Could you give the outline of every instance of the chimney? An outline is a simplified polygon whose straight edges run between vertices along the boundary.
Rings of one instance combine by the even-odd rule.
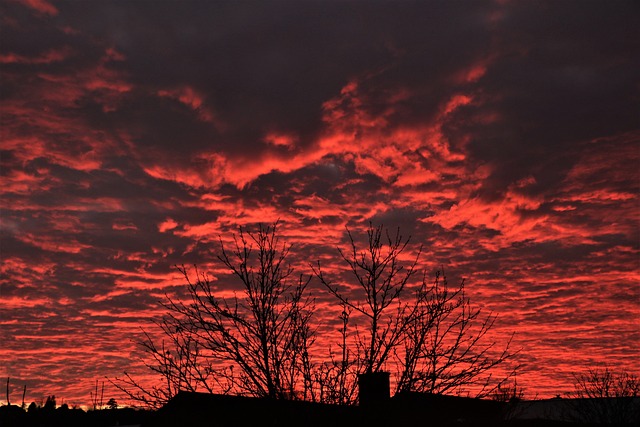
[[[390,397],[390,372],[371,372],[358,375],[359,399],[359,406],[374,406],[388,401]]]

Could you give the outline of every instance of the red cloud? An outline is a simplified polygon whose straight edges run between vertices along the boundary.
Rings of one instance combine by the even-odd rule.
[[[66,48],[55,49],[51,49],[37,56],[31,57],[20,55],[14,53],[0,54],[0,64],[50,64],[56,62],[61,62],[69,58],[73,53],[71,48],[65,47]]]
[[[205,97],[192,87],[188,86],[183,86],[178,88],[169,90],[165,89],[160,90],[157,92],[158,96],[168,98],[175,99],[195,112],[196,112],[198,119],[204,122],[209,122],[214,124],[218,130],[222,130],[227,129],[225,125],[210,108],[205,105]]]
[[[17,0],[30,8],[40,13],[48,15],[55,16],[59,13],[58,9],[54,6],[47,0]]]

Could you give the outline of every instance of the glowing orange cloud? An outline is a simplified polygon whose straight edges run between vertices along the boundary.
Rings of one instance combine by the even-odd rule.
[[[27,6],[36,11],[40,13],[49,15],[54,16],[59,13],[58,9],[54,6],[47,0],[18,0]]]

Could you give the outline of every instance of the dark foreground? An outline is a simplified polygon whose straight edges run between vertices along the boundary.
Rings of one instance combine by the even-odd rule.
[[[296,401],[276,401],[265,399],[192,393],[181,393],[158,411],[136,410],[131,408],[88,411],[66,408],[50,409],[39,408],[28,412],[15,405],[0,407],[0,427],[58,427],[91,426],[97,427],[126,426],[154,427],[247,426],[281,427],[314,426],[365,426],[369,427],[386,426],[416,426],[441,427],[458,426],[481,427],[498,426],[525,427],[588,427],[601,425],[630,426],[638,422],[638,410],[640,402],[636,399],[621,401],[590,401],[562,400],[502,402],[446,396],[411,394],[395,397],[386,401],[363,406],[335,406]],[[598,414],[593,408],[599,409],[600,415],[606,415],[609,419],[597,418]]]

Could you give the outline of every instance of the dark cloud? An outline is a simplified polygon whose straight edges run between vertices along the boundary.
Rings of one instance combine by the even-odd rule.
[[[634,52],[638,52],[637,33],[634,17],[638,7],[631,2],[620,2],[614,7],[608,7],[602,2],[586,2],[578,7],[575,2],[547,3],[520,2],[504,9],[504,16],[494,28],[495,59],[480,82],[484,102],[461,110],[459,120],[470,122],[469,133],[473,135],[469,152],[480,161],[489,163],[495,168],[484,189],[487,193],[504,192],[509,184],[533,174],[537,181],[536,190],[541,193],[556,186],[576,161],[572,148],[577,143],[637,129],[638,85],[633,72],[640,64]],[[492,123],[474,122],[474,118],[483,115],[488,110],[499,117]]]

